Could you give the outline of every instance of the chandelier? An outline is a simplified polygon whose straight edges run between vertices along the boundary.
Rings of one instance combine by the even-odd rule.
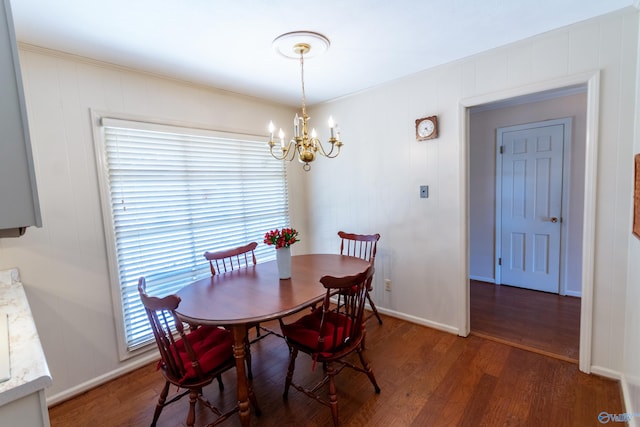
[[[308,123],[310,119],[306,111],[306,100],[304,80],[304,58],[317,54],[311,51],[313,46],[324,52],[329,46],[329,40],[321,34],[304,31],[298,31],[284,34],[276,38],[273,43],[275,49],[288,58],[299,58],[301,73],[302,103],[301,115],[296,113],[293,123],[293,137],[285,144],[285,135],[281,127],[278,134],[280,148],[273,150],[276,145],[274,138],[275,127],[272,120],[269,124],[270,137],[268,142],[271,155],[278,160],[292,161],[296,156],[300,162],[304,163],[303,170],[310,171],[309,163],[315,160],[317,154],[333,159],[339,155],[342,144],[336,122],[329,116],[328,124],[330,131],[330,137],[328,142],[331,146],[328,152],[323,146],[314,127],[309,133]]]

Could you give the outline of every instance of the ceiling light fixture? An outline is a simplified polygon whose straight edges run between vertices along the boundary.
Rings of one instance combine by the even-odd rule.
[[[299,161],[304,163],[303,170],[310,171],[309,163],[315,160],[316,153],[328,158],[333,158],[337,157],[343,144],[340,139],[340,133],[337,129],[337,125],[330,116],[328,122],[330,130],[330,137],[328,141],[331,145],[330,151],[325,151],[314,127],[308,132],[308,122],[310,118],[306,112],[306,100],[304,80],[304,61],[305,55],[309,58],[327,50],[330,44],[326,37],[317,33],[305,31],[297,31],[280,35],[273,42],[274,49],[284,56],[290,58],[299,58],[301,70],[302,104],[301,116],[296,113],[293,124],[293,137],[286,145],[284,131],[280,128],[278,135],[280,142],[280,154],[274,153],[275,142],[274,137],[275,126],[271,120],[269,124],[270,138],[268,142],[271,154],[275,159],[291,161],[297,156]]]

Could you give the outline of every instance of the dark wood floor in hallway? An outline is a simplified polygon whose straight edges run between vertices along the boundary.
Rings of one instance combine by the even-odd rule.
[[[377,396],[366,376],[346,370],[337,377],[340,416],[343,426],[555,426],[599,426],[598,414],[603,411],[616,414],[624,412],[618,382],[579,372],[576,364],[548,357],[475,336],[465,338],[393,318],[384,315],[382,327],[373,319],[368,321],[367,350],[382,392]],[[50,409],[51,425],[55,427],[78,426],[148,426],[163,382],[160,373],[151,364]],[[251,416],[252,426],[331,426],[330,410],[296,391],[291,392],[287,403],[283,402],[282,394],[288,354],[287,347],[281,339],[271,336],[252,346],[254,373],[254,385],[263,413],[262,417]],[[212,401],[222,406],[234,405],[235,401],[234,371],[224,374],[225,389],[221,396],[215,384],[204,389],[205,395]],[[188,402],[181,400],[166,408],[157,426],[184,426]],[[320,366],[313,370],[309,358],[300,356],[296,369],[297,378],[311,382],[322,374]],[[204,426],[211,416],[199,408],[197,425]],[[236,426],[241,424],[235,415],[223,425]]]
[[[471,280],[470,285],[470,298],[471,328],[472,334],[514,345],[526,349],[577,363],[579,354],[580,312],[580,298],[564,296],[503,285],[497,286],[493,284]]]

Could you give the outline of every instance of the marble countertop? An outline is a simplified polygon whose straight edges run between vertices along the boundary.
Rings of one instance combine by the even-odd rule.
[[[24,289],[20,280],[18,269],[0,271],[0,314],[8,316],[11,374],[11,379],[0,383],[0,406],[6,404],[43,389],[51,385],[52,380]]]

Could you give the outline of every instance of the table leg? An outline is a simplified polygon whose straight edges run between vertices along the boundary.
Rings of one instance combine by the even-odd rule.
[[[250,419],[248,382],[245,367],[245,342],[247,335],[247,329],[245,325],[234,325],[232,329],[233,330],[234,344],[234,354],[236,366],[237,380],[237,395],[239,410],[239,415],[242,426],[250,426]]]

